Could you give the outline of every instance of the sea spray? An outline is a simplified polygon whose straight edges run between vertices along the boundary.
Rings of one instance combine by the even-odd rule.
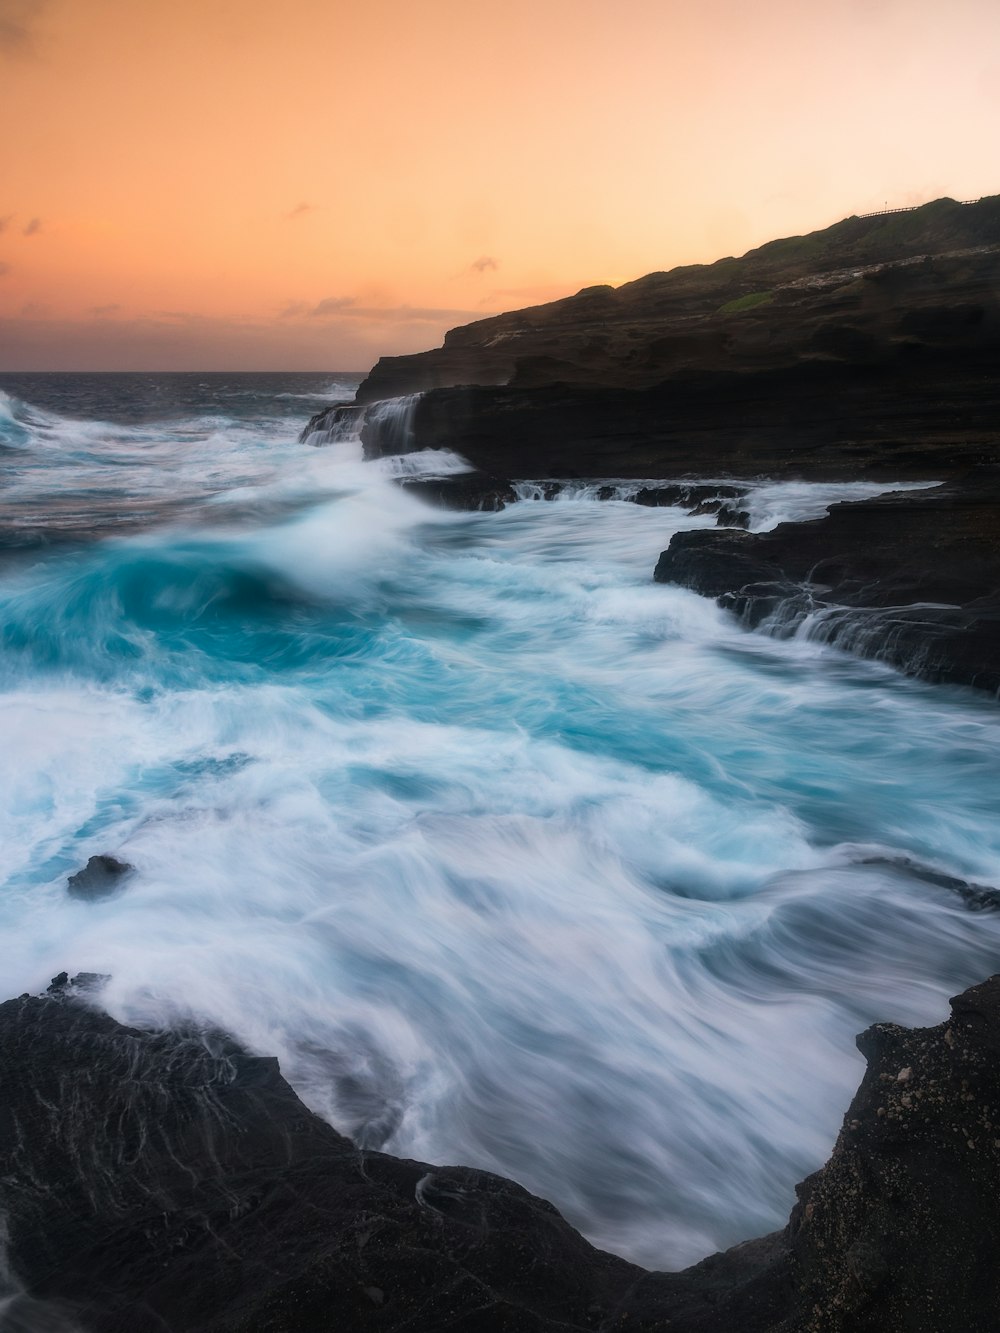
[[[311,1105],[369,1148],[493,1168],[551,1199],[595,1241],[656,1267],[669,1267],[782,1223],[797,1180],[825,1159],[860,1070],[852,1037],[871,1020],[938,1021],[945,996],[997,969],[1000,915],[972,911],[940,876],[1000,884],[1000,719],[987,700],[921,684],[811,641],[754,636],[707,600],[649,579],[670,533],[716,519],[579,494],[568,504],[515,503],[496,515],[433,511],[393,484],[394,462],[362,463],[356,439],[318,450],[296,443],[301,423],[267,399],[233,425],[217,426],[234,401],[217,397],[190,416],[123,424],[47,419],[58,486],[37,449],[14,479],[41,524],[60,495],[98,528],[60,547],[12,549],[0,594],[0,800],[5,994],[38,989],[65,967],[113,974],[106,1001],[117,1018],[152,1025],[186,1018],[221,1025],[280,1064]],[[117,898],[86,904],[67,894],[66,878],[103,852],[137,867]],[[133,529],[111,536],[88,488],[94,467],[119,467],[118,512],[137,515]],[[788,511],[817,498],[789,492]]]

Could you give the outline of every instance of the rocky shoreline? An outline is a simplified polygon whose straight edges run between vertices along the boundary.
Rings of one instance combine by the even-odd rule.
[[[952,999],[950,1017],[925,1030],[878,1023],[857,1038],[868,1067],[826,1166],[803,1182],[786,1227],[675,1272],[649,1271],[592,1247],[547,1201],[488,1171],[405,1160],[359,1147],[305,1107],[272,1059],[249,1053],[222,1031],[150,1031],[122,1026],[101,1008],[102,977],[59,975],[46,992],[0,1003],[0,1326],[14,1333],[305,1333],[338,1328],[385,1333],[556,1333],[556,1329],[664,1333],[993,1333],[1000,1304],[1000,974]],[[528,481],[547,499],[566,481],[594,483],[596,497],[717,514],[718,527],[676,535],[653,575],[716,598],[754,627],[778,634],[801,632],[933,680],[1000,693],[1000,199],[965,206],[942,200],[900,220],[849,219],[833,228],[701,268],[678,270],[454,330],[438,351],[380,362],[351,404],[336,404],[310,421],[305,438],[318,445],[361,431],[368,457],[446,448],[470,460],[472,471],[397,478],[431,503],[471,509],[502,509]],[[749,483],[761,479],[931,481],[934,487],[835,506],[826,518],[751,533],[741,504]],[[124,888],[131,866],[99,855],[68,881],[73,898],[99,900]],[[928,869],[921,876],[977,910],[996,910],[995,890]]]
[[[317,413],[303,437],[323,443],[360,423],[367,457],[446,448],[469,460],[471,473],[431,479],[399,478],[430,502],[471,509],[504,507],[517,480],[645,478],[647,495],[710,478],[734,484],[761,480],[938,482],[939,489],[835,507],[828,518],[753,536],[741,532],[679,533],[656,565],[656,580],[679,582],[740,611],[748,625],[777,633],[802,632],[931,680],[1000,691],[1000,305],[1000,195],[965,205],[942,199],[898,216],[847,219],[823,231],[773,242],[737,259],[650,275],[620,288],[589,288],[566,300],[490,318],[449,332],[440,350],[381,360],[359,388],[355,404]],[[721,509],[719,523],[740,525],[738,505]],[[386,401],[405,394],[405,412],[392,412]]]
[[[655,1333],[885,1333],[987,1333],[994,1329],[1000,1282],[995,1260],[1000,1238],[1000,975],[952,1000],[950,1018],[926,1030],[877,1023],[857,1039],[869,1066],[826,1166],[803,1182],[786,1229],[706,1259],[681,1273],[649,1272],[593,1248],[547,1203],[507,1180],[470,1168],[433,1166],[360,1149],[306,1109],[281,1076],[276,1060],[252,1056],[217,1031],[152,1032],[123,1027],[101,1010],[99,977],[60,975],[44,996],[25,995],[0,1006],[0,1047],[5,1095],[0,1112],[0,1175],[10,1275],[0,1297],[6,1327],[29,1333],[133,1333],[137,1329],[242,1333],[297,1333],[335,1328],[393,1333],[450,1329],[475,1333],[628,1329]]]
[[[827,517],[807,523],[782,524],[771,532],[752,534],[732,529],[676,533],[655,567],[654,579],[692,588],[734,610],[748,625],[787,635],[808,626],[811,637],[865,656],[878,658],[922,678],[1000,692],[1000,467],[981,467],[943,486],[833,506]]]

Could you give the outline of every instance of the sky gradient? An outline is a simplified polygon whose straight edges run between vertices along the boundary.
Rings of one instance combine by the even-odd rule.
[[[698,0],[284,0],[0,0],[0,369],[366,369],[380,355],[435,346],[452,325],[659,269],[736,254],[773,237],[811,230],[855,211],[1000,192],[1000,0]]]

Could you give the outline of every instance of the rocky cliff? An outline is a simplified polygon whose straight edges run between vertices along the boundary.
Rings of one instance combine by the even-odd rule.
[[[1000,389],[995,371],[1000,344],[1000,196],[965,205],[944,199],[904,214],[846,220],[811,235],[775,241],[742,257],[652,274],[618,288],[590,288],[562,301],[493,317],[449,332],[440,350],[380,360],[358,391],[359,404],[421,391],[413,416],[408,448],[450,446],[486,472],[506,477],[585,476],[778,475],[843,477],[882,472],[935,475],[996,456]],[[376,431],[366,439],[370,453],[385,451]]]
[[[714,1256],[681,1273],[647,1272],[591,1247],[548,1203],[487,1172],[400,1160],[358,1148],[302,1106],[272,1060],[250,1055],[219,1032],[144,1032],[119,1025],[98,1008],[98,979],[61,975],[46,994],[0,1004],[0,1199],[7,1232],[0,1315],[18,1333],[194,1333],[305,1333],[331,1329],[483,1333],[615,1329],[667,1333],[885,1333],[993,1333],[1000,1293],[1000,976],[956,998],[948,1021],[926,1030],[877,1024],[858,1039],[869,1066],[828,1164],[803,1184],[786,1230]]]

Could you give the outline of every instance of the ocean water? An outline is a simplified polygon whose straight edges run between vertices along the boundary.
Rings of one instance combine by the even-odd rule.
[[[550,1199],[596,1243],[653,1267],[670,1268],[784,1223],[797,1181],[825,1160],[863,1068],[853,1037],[871,1021],[940,1022],[949,996],[1000,965],[1000,915],[971,911],[934,874],[1000,884],[1000,710],[972,692],[926,685],[807,641],[751,634],[705,598],[651,582],[652,567],[673,532],[715,520],[597,498],[573,486],[554,502],[527,498],[494,515],[431,510],[392,481],[399,471],[455,469],[454,457],[363,462],[356,439],[316,449],[297,441],[310,413],[353,392],[350,375],[192,376],[0,376],[0,987],[4,996],[41,989],[61,969],[111,973],[104,1002],[118,1019],[145,1025],[192,1019],[224,1026],[257,1051],[273,1054],[307,1103],[366,1148],[497,1170]],[[754,526],[820,511],[850,489],[771,485],[754,493]],[[85,903],[67,895],[66,877],[105,851],[137,868],[117,897]]]

